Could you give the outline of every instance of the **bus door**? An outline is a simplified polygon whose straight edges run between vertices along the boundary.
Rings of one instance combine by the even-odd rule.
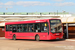
[[[48,23],[39,23],[35,24],[35,25],[34,29],[36,33],[40,36],[41,39],[47,39],[48,35]]]
[[[41,34],[43,39],[48,39],[49,32],[48,34],[49,30],[48,23],[47,22],[45,23],[41,23]]]

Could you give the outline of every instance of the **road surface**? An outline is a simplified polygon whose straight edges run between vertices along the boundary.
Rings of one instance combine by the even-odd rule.
[[[0,37],[0,50],[75,50],[75,40],[68,40],[70,39],[64,40],[65,39],[61,40],[52,40],[46,41],[42,41],[28,40],[13,40],[7,39],[3,37]]]

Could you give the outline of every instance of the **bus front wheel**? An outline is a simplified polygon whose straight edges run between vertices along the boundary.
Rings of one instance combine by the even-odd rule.
[[[35,38],[36,41],[39,41],[40,39],[39,35],[38,34]]]
[[[13,40],[16,40],[16,35],[13,35]]]

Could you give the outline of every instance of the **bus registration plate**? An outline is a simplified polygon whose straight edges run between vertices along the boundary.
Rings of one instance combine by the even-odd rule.
[[[55,34],[58,35],[59,35],[59,33]]]
[[[58,39],[60,38],[55,38]]]

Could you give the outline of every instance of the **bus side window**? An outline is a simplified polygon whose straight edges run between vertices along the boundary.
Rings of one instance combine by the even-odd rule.
[[[6,25],[6,31],[12,31],[12,25]]]
[[[22,32],[22,24],[18,24],[17,27],[17,32]]]
[[[12,30],[12,32],[17,32],[17,25],[13,25]]]
[[[34,23],[34,32],[41,32],[40,23],[36,23],[35,25]]]
[[[27,32],[27,24],[23,24],[23,29],[22,27],[23,32]]]
[[[12,25],[10,25],[10,31],[12,31]]]
[[[28,32],[33,32],[34,31],[33,24],[28,24]]]
[[[6,25],[6,31],[10,31],[9,30],[10,25]]]

